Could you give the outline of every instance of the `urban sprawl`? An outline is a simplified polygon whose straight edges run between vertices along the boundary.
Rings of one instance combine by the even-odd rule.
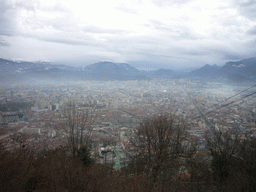
[[[168,80],[157,79],[148,81],[147,80],[139,81],[89,81],[52,84],[24,85],[0,85],[0,120],[1,124],[0,129],[0,135],[1,143],[5,146],[6,150],[11,151],[20,148],[35,150],[39,152],[43,150],[50,150],[67,145],[67,133],[63,130],[62,121],[62,113],[64,108],[69,101],[74,101],[77,108],[82,111],[89,111],[94,119],[92,125],[92,156],[97,156],[100,163],[106,163],[114,165],[116,161],[115,150],[119,150],[121,166],[124,166],[128,160],[127,153],[133,150],[133,146],[129,141],[129,137],[135,128],[146,118],[150,118],[151,116],[167,114],[172,116],[177,122],[184,122],[189,133],[188,140],[192,143],[197,143],[198,149],[202,151],[206,150],[206,136],[210,136],[213,129],[226,131],[234,136],[238,134],[241,138],[249,136],[256,136],[255,116],[256,102],[256,98],[245,96],[250,94],[252,90],[241,92],[249,87],[234,85],[228,85],[217,82],[204,82],[197,80]],[[20,135],[26,135],[26,139],[22,141],[19,138]]]

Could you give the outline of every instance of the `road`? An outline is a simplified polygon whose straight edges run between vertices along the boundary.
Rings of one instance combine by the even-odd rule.
[[[190,94],[185,91],[185,88],[184,91],[188,96],[189,98],[192,102],[194,106],[203,120],[204,120],[206,124],[212,133],[212,134],[216,133],[216,131],[215,127],[203,113],[200,109],[195,103],[193,99],[191,98]]]

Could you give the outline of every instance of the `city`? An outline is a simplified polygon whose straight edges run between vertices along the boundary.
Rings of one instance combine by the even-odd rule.
[[[0,0],[0,183],[1,191],[16,191],[39,192],[49,191],[72,192],[82,191],[99,192],[135,192],[162,191],[185,192],[194,191],[225,192],[256,191],[256,1],[250,0],[134,0],[130,1],[108,0],[81,1],[77,0]]]
[[[16,85],[8,86],[1,86],[0,92],[1,120],[1,141],[7,150],[11,151],[22,146],[39,152],[43,150],[53,150],[61,146],[67,146],[67,134],[64,130],[62,125],[63,121],[62,114],[66,104],[72,100],[80,111],[89,111],[94,120],[91,124],[92,130],[91,140],[92,138],[92,156],[97,157],[100,163],[108,163],[114,165],[116,158],[114,154],[116,146],[120,146],[121,164],[125,166],[125,162],[129,161],[126,153],[135,147],[129,142],[129,136],[138,125],[144,120],[151,117],[166,114],[171,115],[176,121],[184,121],[189,134],[188,138],[191,143],[198,145],[198,150],[206,150],[206,136],[211,136],[213,130],[221,130],[229,133],[234,136],[239,135],[243,138],[248,137],[255,137],[256,132],[255,119],[256,97],[249,97],[241,100],[240,98],[251,93],[252,89],[242,93],[236,97],[225,100],[248,87],[228,84],[212,82],[206,82],[198,80],[178,79],[153,79],[155,80],[115,81],[95,81],[73,82],[66,84],[31,85],[25,86]],[[18,139],[22,135],[26,135],[26,138],[22,140]]]

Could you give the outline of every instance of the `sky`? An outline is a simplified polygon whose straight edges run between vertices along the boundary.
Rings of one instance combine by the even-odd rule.
[[[138,68],[148,69],[159,68],[168,68],[172,69],[198,67],[208,64],[216,64],[221,65],[228,61],[239,60],[256,56],[256,0],[127,0],[21,0],[0,0],[0,58],[16,60],[37,61],[45,61],[75,66],[86,65],[102,61],[121,62],[129,63]]]

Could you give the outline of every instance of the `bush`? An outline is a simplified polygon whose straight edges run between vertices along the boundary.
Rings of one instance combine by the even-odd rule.
[[[80,148],[77,153],[78,153],[78,156],[79,158],[85,166],[89,166],[93,161],[91,157],[91,154],[89,149],[87,148],[89,147],[84,146]]]

